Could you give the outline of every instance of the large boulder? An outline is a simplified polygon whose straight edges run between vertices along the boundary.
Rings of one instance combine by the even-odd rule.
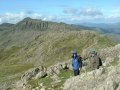
[[[48,69],[47,67],[47,75],[49,75],[50,76],[54,74],[54,68],[53,67],[49,67]]]
[[[47,73],[43,71],[40,71],[35,77],[35,79],[39,79],[44,77],[47,76]]]
[[[26,82],[36,76],[36,73],[37,75],[40,70],[39,68],[34,68],[32,69],[31,69],[26,72],[25,73],[21,78],[22,81],[25,82]]]
[[[47,75],[52,76],[50,75],[58,74],[62,71],[60,70],[64,70],[72,68],[69,66],[71,66],[70,62],[62,62],[64,63],[59,63],[55,65],[48,67],[46,73],[47,71]]]

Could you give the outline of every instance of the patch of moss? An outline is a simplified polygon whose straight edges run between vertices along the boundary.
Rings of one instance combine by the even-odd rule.
[[[101,47],[105,46],[108,47],[116,45],[116,43],[112,41],[111,43],[111,40],[109,38],[104,36],[105,37],[101,36],[102,37],[98,38],[98,43],[100,46]]]
[[[52,86],[51,85],[52,79],[49,77],[44,77],[46,78],[36,79],[32,79],[28,81],[28,85],[29,83],[32,87],[33,88],[37,87],[37,85],[38,87],[40,83],[44,83],[42,84],[48,88]]]
[[[117,57],[113,59],[115,60],[109,64],[113,65],[111,66],[115,66],[118,65],[119,58]]]
[[[1,62],[11,57],[11,58],[14,57],[14,53],[15,55],[17,51],[21,49],[21,47],[14,46],[12,47],[11,48],[6,50],[4,49],[0,50],[1,54],[0,52],[0,60]]]

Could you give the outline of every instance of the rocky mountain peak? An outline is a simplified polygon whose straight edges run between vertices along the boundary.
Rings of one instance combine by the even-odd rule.
[[[28,17],[19,22],[15,25],[14,29],[15,29],[19,30],[17,29],[22,30],[42,30],[47,29],[48,25],[49,24],[45,21],[44,21],[37,19],[32,19]]]

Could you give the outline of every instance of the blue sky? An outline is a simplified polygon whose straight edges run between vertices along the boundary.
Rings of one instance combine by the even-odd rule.
[[[119,22],[120,18],[120,0],[0,0],[0,23],[8,22],[11,23],[16,23],[26,17],[30,17],[32,18],[45,20],[61,22],[72,23],[80,23],[87,22],[100,23],[104,23],[102,22],[108,23]]]

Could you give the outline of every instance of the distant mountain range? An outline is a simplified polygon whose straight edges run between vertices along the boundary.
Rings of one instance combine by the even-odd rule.
[[[0,31],[11,31],[9,30],[15,31],[24,30],[22,31],[30,30],[28,31],[32,30],[47,31],[53,31],[57,32],[62,31],[79,31],[83,30],[96,31],[106,35],[107,36],[118,42],[120,42],[120,23],[108,23],[110,24],[102,23],[85,23],[77,24],[73,24],[69,25],[71,24],[62,23],[62,22],[60,23],[47,21],[43,21],[39,19],[32,19],[28,17],[19,22],[15,24],[8,23],[4,23],[0,25]]]
[[[85,28],[89,28],[87,29],[97,31],[104,34],[110,38],[117,42],[120,42],[120,23],[107,23],[109,24],[103,23],[83,23],[76,25],[78,28],[81,28],[81,26]]]
[[[86,27],[86,26],[92,28],[97,28],[98,30],[99,31],[105,33],[109,33],[120,34],[120,23],[81,23],[80,26],[82,25]]]
[[[15,24],[5,23],[4,23],[0,25],[0,30],[18,30],[16,31],[21,30],[32,30],[47,31],[67,31],[78,30],[82,30],[80,28],[72,27],[74,26],[65,23],[59,22],[61,23],[47,21],[43,21],[39,19],[32,19],[28,17],[26,18],[21,21]]]
[[[24,19],[16,24],[4,23],[0,25],[0,30],[5,30],[12,29],[16,30],[14,29],[19,30],[33,30],[31,29],[38,30],[43,30],[41,31],[46,30],[50,30],[48,31],[53,30],[57,30],[55,29],[62,31],[67,30],[65,31],[69,30],[67,31],[78,30],[88,30],[97,31],[102,33],[106,33],[104,34],[109,33],[116,34],[120,34],[120,23],[86,23],[74,24],[68,25],[70,24],[62,23],[63,22],[59,23],[47,21],[44,21],[36,19],[32,19],[28,17]]]

